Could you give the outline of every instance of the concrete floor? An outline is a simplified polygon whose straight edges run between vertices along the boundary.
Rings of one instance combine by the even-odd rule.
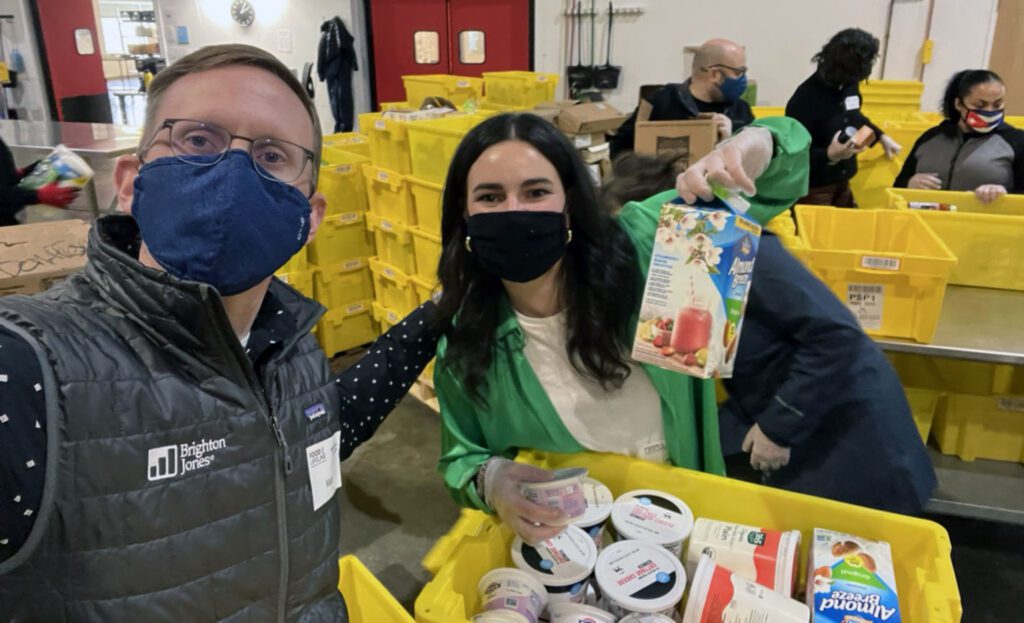
[[[343,465],[342,526],[342,552],[356,554],[407,609],[412,610],[416,595],[430,578],[420,565],[420,561],[436,539],[445,534],[458,516],[458,510],[443,488],[435,467],[439,452],[439,428],[437,415],[415,399],[407,398],[389,417],[375,436]],[[954,547],[953,559],[964,607],[963,623],[997,623],[1022,620],[1019,606],[1024,593],[1024,529],[951,518],[930,517],[948,527]]]

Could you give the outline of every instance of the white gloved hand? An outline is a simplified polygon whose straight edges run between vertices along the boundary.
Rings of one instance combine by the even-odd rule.
[[[902,146],[888,135],[887,134],[883,134],[880,139],[886,156],[889,160],[892,160],[902,152]]]
[[[974,192],[975,196],[983,203],[990,203],[1007,194],[1007,190],[1004,186],[997,184],[985,184],[976,188]]]
[[[693,204],[698,197],[710,201],[714,196],[709,182],[713,182],[727,189],[741,191],[749,196],[756,195],[755,180],[767,169],[773,156],[774,140],[769,130],[758,127],[751,127],[722,142],[710,153],[688,167],[686,171],[678,176],[676,188],[679,195],[687,203]]]
[[[714,113],[711,120],[718,130],[719,137],[719,141],[724,141],[732,136],[733,126],[731,119],[726,115],[719,113]]]
[[[496,457],[488,460],[484,467],[483,490],[484,499],[504,523],[514,530],[525,542],[532,545],[553,537],[564,531],[565,515],[561,509],[547,507],[536,504],[525,498],[521,493],[520,484],[524,482],[546,482],[553,479],[553,474],[543,469],[502,458]]]
[[[942,186],[942,182],[936,173],[917,173],[908,180],[907,187],[913,189],[937,190],[941,190]]]
[[[831,143],[827,149],[827,156],[832,163],[836,163],[843,160],[853,157],[865,150],[868,147],[858,147],[852,143],[852,139],[845,142],[840,142],[841,131],[837,131]]]
[[[791,450],[776,444],[767,437],[761,430],[758,424],[754,424],[744,439],[741,450],[751,454],[750,464],[754,469],[764,472],[776,471],[789,463],[791,454]]]

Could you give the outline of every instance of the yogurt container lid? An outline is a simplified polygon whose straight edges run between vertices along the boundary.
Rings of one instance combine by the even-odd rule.
[[[679,498],[657,490],[635,490],[624,494],[615,501],[611,515],[615,531],[624,538],[640,540],[660,544],[677,543],[689,538],[694,526],[694,516],[689,507]]]
[[[471,620],[474,623],[531,623],[527,617],[513,610],[492,610],[475,615]]]
[[[614,503],[614,499],[609,488],[599,481],[589,477],[583,479],[583,490],[587,505],[585,513],[581,516],[573,520],[572,524],[582,528],[589,528],[607,520],[611,514]]]
[[[483,594],[486,588],[493,583],[502,581],[506,579],[513,579],[522,583],[538,594],[542,598],[542,602],[546,604],[547,598],[547,591],[543,584],[539,581],[530,573],[519,569],[506,567],[494,569],[485,574],[480,580],[477,587],[478,593]]]
[[[632,613],[621,619],[620,619],[619,623],[675,623],[675,621],[671,618],[659,613]]]
[[[513,542],[511,552],[513,561],[518,568],[529,573],[546,586],[566,586],[585,580],[592,572],[597,560],[597,548],[590,536],[580,528],[571,525],[554,538],[543,541],[535,546],[528,545],[518,536]]]
[[[591,606],[569,602],[562,602],[549,605],[548,612],[552,623],[616,623],[616,617],[607,611]]]
[[[604,596],[626,610],[643,613],[660,612],[675,607],[682,599],[686,586],[686,572],[680,560],[669,551],[659,546],[646,542],[631,540],[624,540],[608,546],[599,557],[595,572],[597,583]]]

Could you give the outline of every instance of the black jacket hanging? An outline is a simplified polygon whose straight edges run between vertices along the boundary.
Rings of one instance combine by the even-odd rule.
[[[353,37],[349,32],[342,19],[337,16],[321,24],[321,35],[318,52],[317,71],[320,81],[326,81],[332,114],[335,120],[334,132],[350,132],[354,127],[354,114],[352,84],[352,72],[359,70]]]

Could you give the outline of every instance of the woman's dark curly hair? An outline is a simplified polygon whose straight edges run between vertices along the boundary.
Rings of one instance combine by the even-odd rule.
[[[578,372],[607,389],[620,387],[629,375],[630,326],[639,306],[641,279],[636,252],[628,236],[618,223],[598,206],[593,179],[575,149],[562,133],[544,119],[530,114],[504,114],[490,118],[471,130],[458,147],[449,169],[442,200],[442,253],[438,269],[442,295],[438,303],[439,319],[447,337],[447,347],[442,364],[453,367],[471,396],[485,405],[486,374],[497,352],[496,337],[505,291],[500,278],[484,270],[465,246],[467,231],[468,176],[470,168],[488,148],[508,140],[524,141],[537,150],[553,165],[564,188],[572,238],[562,262],[563,296],[567,304],[567,354]]]
[[[961,116],[955,105],[958,100],[962,104],[975,86],[993,81],[1003,83],[1001,77],[993,71],[981,69],[963,70],[953,75],[946,87],[942,102],[942,111],[946,119],[958,121]]]
[[[874,63],[879,53],[879,39],[867,32],[857,28],[849,28],[841,31],[832,37],[812,59],[818,66],[818,72],[827,83],[836,87],[840,87],[859,83],[870,76]]]

